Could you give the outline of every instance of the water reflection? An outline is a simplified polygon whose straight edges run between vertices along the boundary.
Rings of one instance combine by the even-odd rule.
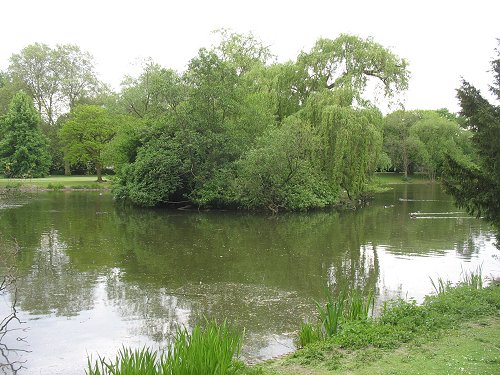
[[[403,185],[381,195],[370,207],[352,212],[322,212],[273,216],[232,212],[191,212],[135,209],[115,205],[110,196],[90,193],[46,193],[2,203],[0,214],[0,228],[11,238],[17,238],[21,249],[16,261],[20,273],[18,299],[22,314],[30,326],[29,343],[33,351],[27,358],[30,373],[72,374],[81,373],[88,353],[111,355],[123,344],[134,346],[165,346],[179,323],[190,327],[204,316],[230,322],[246,329],[245,357],[250,360],[265,358],[292,350],[293,333],[303,319],[314,315],[314,300],[323,300],[326,287],[335,293],[344,288],[376,291],[380,300],[407,295],[418,298],[431,291],[429,275],[458,280],[462,269],[473,268],[482,263],[486,274],[500,272],[500,262],[494,245],[495,237],[486,224],[474,219],[456,219],[454,214],[441,220],[414,219],[409,215],[415,212],[445,215],[458,211],[436,185]]]

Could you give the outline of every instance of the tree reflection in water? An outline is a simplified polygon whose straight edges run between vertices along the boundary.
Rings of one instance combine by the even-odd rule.
[[[0,307],[0,374],[16,374],[23,369],[26,361],[22,359],[22,353],[29,352],[24,347],[26,343],[25,338],[26,329],[23,325],[24,323],[19,319],[17,309],[17,293],[16,278],[17,274],[15,264],[15,258],[19,249],[17,243],[11,244],[6,244],[0,236],[0,244],[2,244],[0,250],[0,291],[1,303],[3,303]]]
[[[62,356],[61,374],[80,374],[88,353],[113,356],[122,344],[138,347],[145,345],[160,347],[165,345],[179,324],[190,328],[205,317],[227,321],[246,330],[245,355],[250,360],[266,358],[291,350],[293,334],[303,319],[315,316],[315,302],[325,299],[325,288],[334,294],[343,289],[375,292],[380,303],[389,298],[404,296],[408,290],[411,296],[428,293],[430,288],[429,276],[453,277],[463,266],[488,259],[484,267],[498,269],[489,249],[494,237],[485,225],[474,219],[415,220],[408,217],[411,212],[455,212],[449,197],[443,195],[438,187],[409,185],[396,188],[379,196],[378,201],[364,209],[339,213],[332,211],[286,214],[274,216],[255,213],[229,212],[195,212],[139,209],[115,205],[110,196],[87,193],[62,193],[40,194],[23,205],[0,211],[0,227],[4,233],[19,239],[22,250],[15,259],[18,272],[17,307],[31,328],[29,340],[34,351],[29,356],[28,370],[44,372],[54,363],[54,356]]]

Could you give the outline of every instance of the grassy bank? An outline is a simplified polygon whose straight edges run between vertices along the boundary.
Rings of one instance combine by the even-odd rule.
[[[500,287],[494,286],[482,288],[477,278],[470,278],[454,288],[444,283],[439,284],[436,295],[427,297],[422,305],[402,300],[392,302],[378,318],[362,320],[343,320],[336,335],[324,335],[286,357],[258,365],[263,374],[275,375],[282,374],[469,374],[496,374],[500,364]]]
[[[103,176],[105,182],[101,183],[97,183],[97,176],[51,176],[44,178],[21,179],[13,178],[0,178],[0,189],[17,190],[78,190],[101,189],[108,189],[110,185],[109,178]]]
[[[316,352],[316,359],[313,352],[309,353],[311,364],[305,364],[305,358],[299,359],[292,356],[262,365],[262,374],[312,375],[341,374],[363,375],[390,374],[394,375],[427,374],[496,374],[500,365],[500,328],[499,319],[494,317],[483,317],[475,321],[466,321],[459,326],[439,333],[432,337],[422,337],[411,342],[405,343],[396,349],[388,349],[373,347],[368,347],[354,350],[344,349],[333,347],[328,353],[324,350]]]

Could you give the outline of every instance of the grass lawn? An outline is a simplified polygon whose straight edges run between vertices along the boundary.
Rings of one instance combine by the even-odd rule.
[[[392,184],[415,183],[429,183],[431,182],[425,174],[415,174],[410,176],[406,179],[404,178],[404,174],[400,173],[384,172],[379,172],[374,174],[373,178],[375,182],[382,185],[385,184]]]
[[[106,181],[102,183],[97,183],[97,176],[51,176],[44,178],[21,179],[15,178],[0,178],[0,188],[9,189],[27,189],[31,188],[48,189],[60,190],[61,189],[104,189],[109,188],[110,184],[109,178],[105,176],[102,178]]]
[[[331,358],[326,358],[322,366],[307,366],[285,359],[270,362],[264,365],[262,369],[264,374],[281,375],[317,375],[338,374],[367,375],[458,374],[498,374],[500,367],[500,319],[496,317],[488,317],[475,322],[467,322],[459,328],[447,331],[437,338],[424,341],[418,340],[394,350],[371,348],[332,351]]]

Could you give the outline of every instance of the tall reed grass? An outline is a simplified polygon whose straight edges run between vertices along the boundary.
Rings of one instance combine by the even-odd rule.
[[[461,284],[467,286],[472,289],[482,289],[483,287],[483,282],[482,267],[480,266],[479,265],[475,271],[466,271],[462,270],[462,279]]]
[[[355,290],[349,294],[344,290],[339,293],[338,297],[335,300],[331,293],[327,293],[327,302],[323,305],[316,301],[316,306],[318,314],[317,323],[302,323],[296,341],[297,347],[303,347],[312,342],[318,341],[338,334],[343,323],[348,321],[367,320],[373,308],[374,302],[373,293],[371,290],[365,298],[360,291]]]
[[[433,288],[435,292],[437,295],[441,295],[447,292],[452,286],[451,282],[443,279],[440,277],[437,278],[436,281],[430,277],[429,277]]]
[[[169,349],[159,355],[151,349],[146,347],[134,350],[122,348],[112,362],[100,357],[94,363],[90,357],[88,361],[87,375],[204,375],[208,374],[219,375],[235,375],[241,373],[244,367],[243,363],[237,360],[240,354],[243,333],[237,331],[228,326],[226,321],[219,325],[216,321],[206,321],[204,327],[196,325],[190,334],[186,328],[179,328]]]
[[[466,286],[472,289],[483,289],[483,282],[482,267],[480,266],[472,271],[466,271],[462,269],[461,275],[461,279],[457,285]],[[434,290],[437,295],[442,295],[453,287],[452,283],[448,280],[444,280],[443,278],[439,277],[435,280],[429,277]]]

